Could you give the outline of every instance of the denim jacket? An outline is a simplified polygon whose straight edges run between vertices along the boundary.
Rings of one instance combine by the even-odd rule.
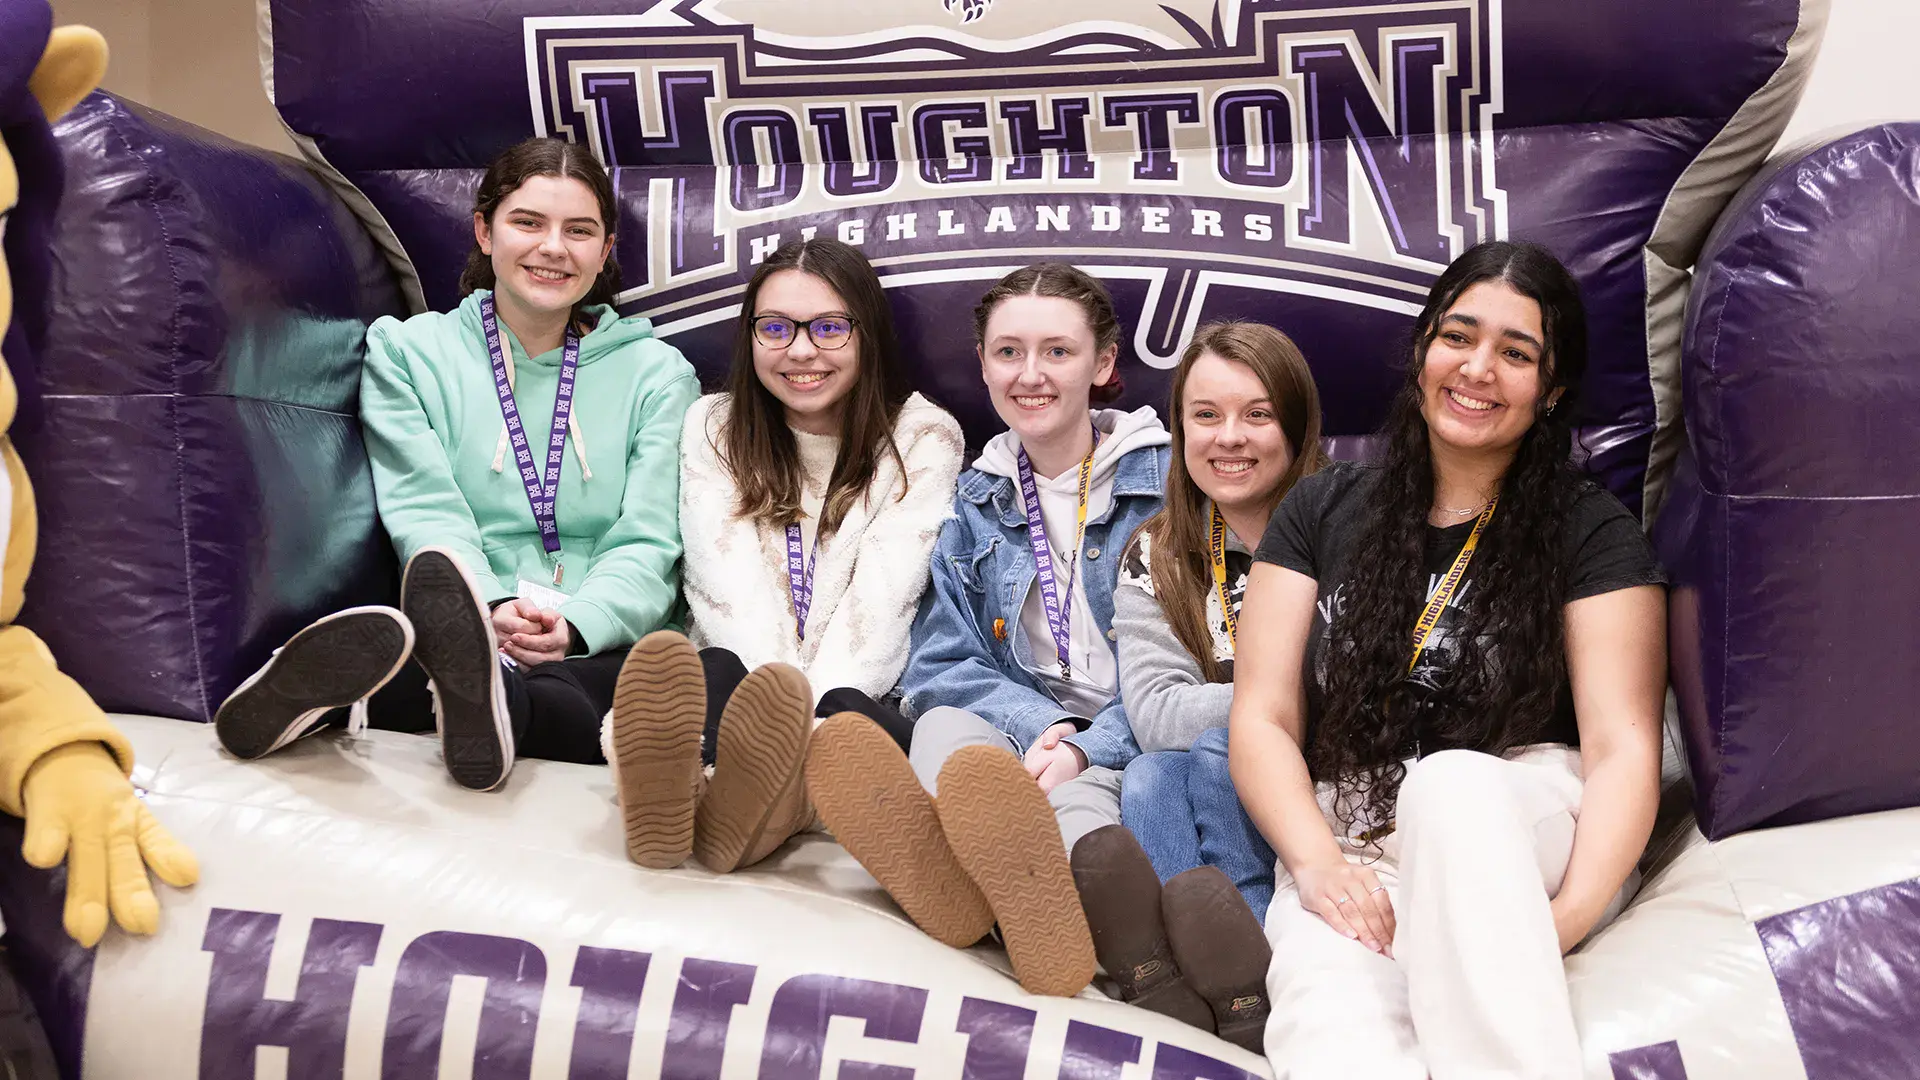
[[[1069,719],[1083,728],[1064,740],[1081,748],[1089,765],[1121,769],[1138,751],[1118,691],[1091,721],[1072,716],[1030,674],[1031,646],[1019,617],[1036,577],[1025,512],[1014,480],[969,468],[960,478],[952,515],[944,523],[932,557],[932,579],[913,622],[910,659],[902,680],[907,713],[913,717],[939,705],[961,708],[977,714],[1011,736],[1022,753],[1051,725]],[[1115,468],[1111,500],[1102,514],[1088,520],[1081,563],[1087,601],[1099,626],[1112,644],[1113,593],[1123,547],[1137,529],[1160,508],[1168,456],[1166,446],[1137,448],[1122,457]]]

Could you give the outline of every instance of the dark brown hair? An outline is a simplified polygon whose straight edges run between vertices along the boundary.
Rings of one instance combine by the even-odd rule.
[[[1110,293],[1098,279],[1071,265],[1057,262],[1043,262],[1030,265],[1009,274],[988,290],[974,309],[974,332],[977,349],[984,346],[987,323],[994,309],[1010,297],[1027,295],[1068,299],[1081,307],[1094,334],[1096,355],[1120,344],[1121,328]],[[1116,353],[1115,366],[1106,383],[1092,386],[1088,398],[1095,404],[1105,404],[1117,400],[1124,391]]]
[[[1307,732],[1306,760],[1315,779],[1336,784],[1336,814],[1344,819],[1386,820],[1406,771],[1400,750],[1417,733],[1434,747],[1471,749],[1496,756],[1539,740],[1566,685],[1564,530],[1570,510],[1588,482],[1569,465],[1573,419],[1587,360],[1587,326],[1578,282],[1549,250],[1536,244],[1494,240],[1475,246],[1456,259],[1436,280],[1413,330],[1407,373],[1382,432],[1387,444],[1377,483],[1363,508],[1351,578],[1342,586],[1342,607],[1323,644],[1326,681],[1317,729]],[[1408,679],[1411,637],[1427,594],[1426,554],[1435,481],[1420,376],[1444,317],[1473,285],[1497,281],[1538,303],[1547,347],[1538,361],[1540,393],[1527,429],[1500,483],[1498,507],[1472,560],[1473,587],[1462,594],[1453,665],[1442,688],[1426,691]]]
[[[821,537],[834,531],[872,483],[882,453],[891,455],[902,471],[904,496],[905,465],[892,436],[900,411],[912,391],[899,367],[891,309],[875,272],[858,250],[830,238],[785,243],[762,263],[747,286],[737,326],[728,384],[730,406],[726,422],[717,434],[715,449],[738,489],[737,513],[769,527],[780,528],[800,517],[801,469],[796,442],[786,421],[784,406],[760,381],[753,361],[753,325],[760,288],[771,275],[784,270],[798,270],[820,279],[842,298],[853,321],[857,364],[854,384],[845,398],[839,449],[818,523]]]
[[[1151,542],[1150,564],[1154,594],[1178,640],[1198,662],[1208,682],[1225,681],[1222,666],[1214,657],[1213,640],[1205,621],[1206,601],[1212,582],[1209,550],[1211,521],[1207,498],[1190,475],[1184,460],[1184,392],[1191,370],[1202,356],[1210,354],[1252,369],[1277,415],[1293,459],[1270,496],[1269,513],[1298,480],[1319,470],[1328,461],[1321,443],[1322,413],[1316,385],[1304,355],[1289,337],[1275,328],[1255,322],[1227,321],[1204,325],[1191,341],[1173,375],[1168,415],[1172,444],[1163,508],[1142,525],[1133,542],[1144,536]]]
[[[475,193],[474,210],[493,228],[494,216],[503,200],[536,175],[573,179],[585,184],[595,197],[609,244],[614,238],[618,219],[613,186],[604,168],[585,147],[552,137],[537,137],[521,141],[492,159]],[[612,250],[586,295],[574,305],[574,318],[578,319],[585,306],[612,305],[620,287],[620,272]],[[496,281],[492,260],[475,242],[459,281],[460,294],[464,297],[477,289],[494,289]]]

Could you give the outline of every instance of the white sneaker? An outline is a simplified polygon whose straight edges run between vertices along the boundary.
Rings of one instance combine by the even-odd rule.
[[[430,546],[417,552],[407,565],[401,587],[402,609],[415,628],[414,656],[432,682],[436,726],[442,740],[444,766],[460,785],[477,790],[492,790],[505,781],[514,764],[515,748],[497,645],[490,616],[474,582],[456,558],[444,549]]]
[[[213,723],[222,745],[237,757],[251,760],[272,752],[309,733],[328,711],[342,707],[354,707],[354,728],[362,724],[364,701],[392,678],[407,660],[415,643],[414,629],[405,615],[389,606],[367,606],[347,609],[321,618],[296,634],[221,704]]]

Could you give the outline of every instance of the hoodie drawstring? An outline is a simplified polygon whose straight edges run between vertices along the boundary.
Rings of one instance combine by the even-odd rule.
[[[581,471],[582,482],[591,480],[593,475],[587,461],[583,432],[577,412],[569,411],[568,430],[576,459]],[[492,471],[502,474],[506,455],[509,445],[509,435],[504,416],[491,467]],[[517,374],[512,352],[508,349],[505,356],[505,363],[510,392],[515,389]]]

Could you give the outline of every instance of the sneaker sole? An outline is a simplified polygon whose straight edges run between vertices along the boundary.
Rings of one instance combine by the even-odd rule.
[[[890,736],[866,717],[844,712],[828,719],[813,733],[806,771],[810,799],[833,836],[879,883],[923,932],[949,946],[965,948],[985,937],[995,920],[984,896],[962,868],[946,839],[933,800],[917,780],[904,753]]]
[[[407,621],[391,608],[353,609],[323,619],[297,632],[258,674],[229,696],[216,713],[214,724],[219,741],[234,757],[256,759],[294,740],[329,710],[350,706],[383,687],[407,660],[414,635]]]
[[[978,745],[959,748],[943,765],[938,782],[939,797],[935,801],[943,830],[961,866],[979,887],[999,925],[1016,978],[1027,992],[1049,996],[1072,997],[1090,984],[1095,970],[1095,953],[1054,812],[1046,796],[1013,755],[1001,747]]]
[[[415,656],[433,683],[446,769],[457,783],[473,790],[490,790],[503,783],[512,766],[511,733],[505,713],[496,644],[490,623],[467,575],[451,556],[429,548],[411,559],[402,584],[402,609],[416,628]]]
[[[1258,920],[1229,879],[1217,867],[1205,866],[1173,876],[1163,889],[1161,904],[1170,942],[1187,982],[1212,1010],[1218,1036],[1257,1054],[1263,1053],[1264,1033],[1270,1010],[1265,981],[1272,958],[1271,947]]]
[[[713,872],[726,873],[737,869],[751,849],[759,844],[777,811],[804,787],[804,766],[812,720],[812,702],[809,684],[797,668],[774,662],[753,670],[737,687],[723,710],[717,738],[714,775],[698,805],[693,851],[696,860]]]
[[[692,854],[701,776],[700,744],[706,711],[705,678],[698,652],[682,634],[661,630],[642,639],[628,654],[616,682],[611,721],[611,744],[616,765],[627,852],[632,862],[654,870],[680,866]]]

